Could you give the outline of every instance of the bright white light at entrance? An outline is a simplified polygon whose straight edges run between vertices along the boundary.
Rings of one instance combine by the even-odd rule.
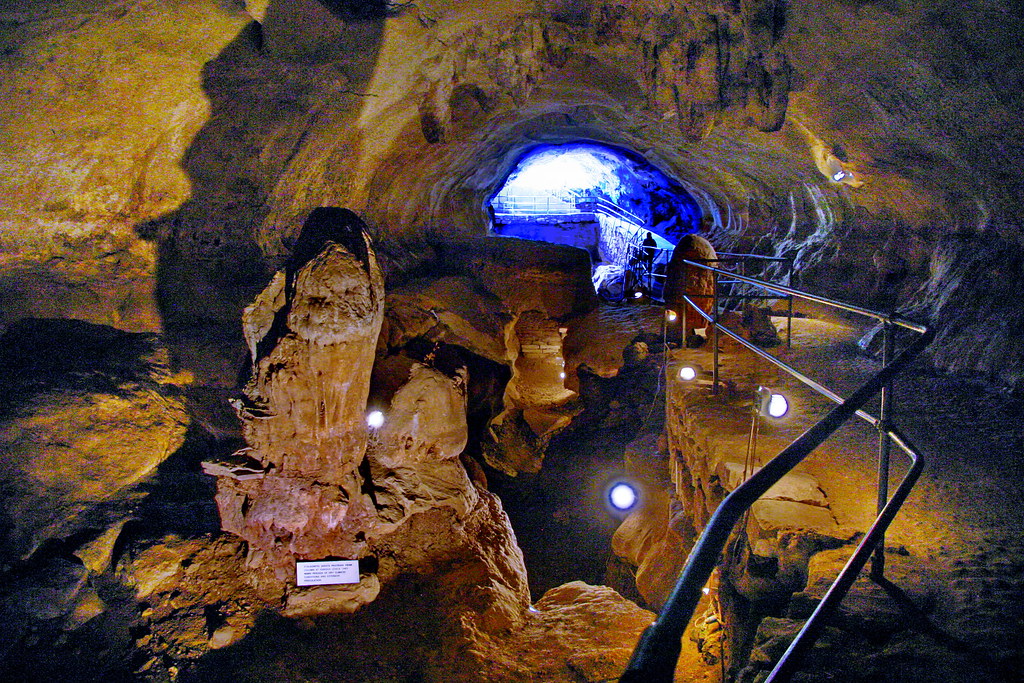
[[[609,490],[609,501],[613,508],[620,511],[626,511],[633,507],[637,500],[637,494],[633,487],[625,483],[617,483]]]
[[[562,149],[556,148],[542,151],[529,158],[521,165],[517,174],[508,181],[505,191],[515,194],[549,194],[558,195],[567,190],[591,191],[596,188],[601,188],[617,197],[620,183],[615,171],[617,165],[612,156],[585,149]]]
[[[383,426],[385,420],[384,415],[381,410],[372,410],[367,416],[367,425],[372,429],[377,429]]]

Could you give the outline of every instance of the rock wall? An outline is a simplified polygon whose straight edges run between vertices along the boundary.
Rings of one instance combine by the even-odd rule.
[[[172,372],[167,350],[155,335],[126,333],[113,328],[66,320],[24,320],[9,328],[0,339],[0,367],[5,368],[5,380],[0,388],[0,488],[3,492],[0,525],[3,540],[0,562],[5,567],[29,558],[46,543],[61,543],[72,537],[90,540],[125,519],[143,493],[140,486],[152,478],[160,464],[183,445],[191,423],[184,392],[192,377]]]

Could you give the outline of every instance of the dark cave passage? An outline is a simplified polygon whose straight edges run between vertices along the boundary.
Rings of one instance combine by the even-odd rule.
[[[578,368],[581,384],[579,401],[583,409],[565,430],[553,437],[545,450],[543,462],[538,473],[520,473],[514,477],[488,469],[489,488],[499,495],[524,556],[532,600],[538,600],[547,590],[574,580],[611,586],[627,597],[642,603],[631,576],[623,576],[623,563],[612,553],[612,536],[633,507],[621,512],[609,503],[609,488],[617,482],[627,482],[636,490],[642,505],[647,485],[638,481],[628,465],[632,453],[639,453],[644,461],[656,460],[659,438],[664,426],[663,357],[654,347],[642,362],[623,366],[614,377],[592,376],[585,366]]]
[[[641,433],[636,430],[601,429],[588,432],[577,432],[555,440],[550,444],[542,470],[536,475],[521,474],[514,478],[493,473],[489,479],[492,491],[500,496],[524,555],[532,600],[538,600],[547,590],[578,579],[591,584],[609,583],[608,564],[612,557],[611,538],[623,518],[607,508],[605,497],[606,488],[622,474],[624,455],[629,444]],[[648,424],[646,431],[655,429]]]

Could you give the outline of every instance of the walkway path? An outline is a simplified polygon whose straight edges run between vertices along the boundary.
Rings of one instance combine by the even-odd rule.
[[[925,569],[936,586],[931,620],[963,646],[953,643],[951,656],[933,664],[958,669],[933,673],[949,682],[976,674],[975,664],[998,680],[1015,680],[1024,651],[1024,402],[994,393],[979,380],[939,376],[919,366],[897,382],[894,422],[926,456],[927,466],[922,478],[891,528],[886,546],[903,549]],[[858,418],[810,456],[799,468],[817,478],[828,499],[831,511],[840,525],[865,530],[873,517],[877,461],[877,432]],[[776,351],[786,361],[845,396],[876,370],[879,364],[856,349],[856,341],[864,331],[846,322],[807,318],[794,320],[793,349]],[[723,345],[721,377],[735,383],[740,394],[762,383],[790,397],[792,413],[783,423],[763,427],[760,452],[767,458],[815,422],[832,404],[728,340]],[[675,359],[696,359],[709,369],[712,363],[710,350],[675,352]],[[894,448],[892,482],[898,482],[905,468],[901,452]]]

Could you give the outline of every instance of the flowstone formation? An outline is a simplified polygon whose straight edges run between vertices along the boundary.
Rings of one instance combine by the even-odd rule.
[[[391,363],[387,373],[394,386],[375,394],[382,421],[367,427],[367,402],[384,311],[383,279],[363,221],[346,209],[319,208],[307,219],[290,260],[245,312],[245,334],[252,352],[253,375],[237,405],[248,447],[236,454],[236,461],[207,466],[219,475],[217,499],[224,529],[244,538],[249,544],[247,564],[259,582],[277,583],[284,592],[283,614],[290,616],[353,611],[377,598],[382,584],[405,572],[434,572],[470,564],[480,567],[472,580],[484,627],[508,627],[520,618],[526,598],[522,559],[501,508],[491,494],[476,489],[459,457],[467,447],[467,368],[455,364]],[[361,578],[357,584],[305,587],[295,586],[296,561],[329,559],[359,560]],[[457,594],[459,580],[448,587]]]
[[[315,559],[332,556],[355,559],[363,552],[368,522],[374,515],[373,502],[363,490],[363,476],[358,470],[365,456],[366,436],[364,413],[374,350],[383,314],[383,284],[378,265],[357,217],[341,210],[317,209],[307,221],[293,257],[245,312],[245,332],[253,358],[253,376],[238,407],[249,449],[244,452],[264,469],[250,479],[220,478],[218,500],[224,527],[249,541],[258,564],[273,569],[281,581],[291,576],[294,559]]]

